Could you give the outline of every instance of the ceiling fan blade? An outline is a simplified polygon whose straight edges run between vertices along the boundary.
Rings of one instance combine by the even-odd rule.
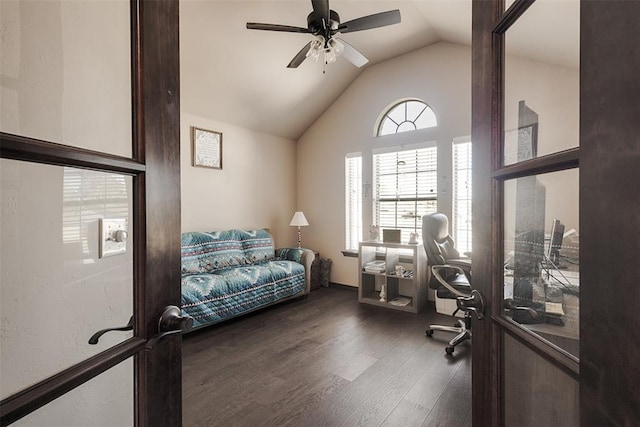
[[[319,17],[324,18],[325,26],[329,21],[330,14],[329,1],[327,0],[311,0],[314,13],[318,15]]]
[[[359,68],[363,66],[369,62],[367,58],[354,47],[342,39],[335,37],[339,42],[343,44],[344,48],[342,55],[343,57]]]
[[[287,66],[287,68],[296,68],[306,59],[307,55],[308,52],[312,45],[313,41],[307,44],[298,52]]]
[[[401,22],[401,18],[399,10],[392,10],[362,17],[340,24],[337,30],[342,33],[346,33],[376,28],[396,24]]]
[[[245,27],[248,29],[258,30],[277,31],[282,32],[305,33],[310,33],[310,29],[306,28],[284,25],[275,24],[257,23],[248,22]]]

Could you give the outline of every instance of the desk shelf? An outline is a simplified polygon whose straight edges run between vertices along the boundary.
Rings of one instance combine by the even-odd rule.
[[[409,244],[387,243],[376,241],[360,242],[359,259],[359,285],[358,298],[359,302],[408,312],[417,313],[423,309],[427,301],[426,274],[426,256],[422,244]],[[385,261],[385,270],[379,273],[375,272],[369,272],[364,270],[365,265],[376,260]],[[404,276],[399,276],[395,273],[397,265],[402,265],[408,274]],[[384,284],[386,288],[386,300],[380,301],[380,293]],[[409,302],[405,305],[394,305],[393,301],[399,298]]]

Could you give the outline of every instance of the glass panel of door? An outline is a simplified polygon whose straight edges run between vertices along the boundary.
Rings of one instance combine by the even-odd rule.
[[[134,407],[133,358],[130,358],[112,368],[19,420],[11,425],[19,427],[31,426],[35,427],[48,426],[110,426],[125,427],[134,425]]]
[[[504,183],[504,286],[505,314],[511,319],[575,356],[579,357],[579,296],[580,290],[579,257],[578,168],[549,173],[509,180]]]
[[[579,143],[579,1],[538,1],[530,6],[525,12],[505,33],[504,86],[504,127],[503,164],[508,165],[577,147]]]
[[[0,199],[1,206],[0,309],[2,316],[0,339],[0,370],[2,374],[1,399],[5,398],[50,376],[124,341],[133,336],[132,328],[99,336],[95,344],[88,343],[92,336],[102,329],[126,326],[133,313],[133,288],[132,177],[119,174],[2,159],[0,163],[1,184]]]
[[[130,1],[6,1],[0,2],[0,26],[2,30],[2,60],[0,64],[0,97],[2,101],[0,112],[0,131],[7,133],[128,157],[132,157],[132,135]]]

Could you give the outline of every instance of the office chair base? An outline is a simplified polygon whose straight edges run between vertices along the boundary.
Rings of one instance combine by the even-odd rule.
[[[439,325],[429,325],[425,333],[428,337],[432,336],[434,331],[441,331],[454,333],[457,335],[449,342],[449,346],[445,348],[446,353],[450,355],[453,354],[456,345],[466,340],[471,339],[471,330],[467,328],[464,320],[458,320],[459,326],[452,327]]]

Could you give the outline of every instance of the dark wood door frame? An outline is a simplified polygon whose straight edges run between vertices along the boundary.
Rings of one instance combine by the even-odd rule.
[[[23,417],[130,357],[135,357],[135,422],[137,426],[181,426],[182,407],[181,378],[181,337],[175,335],[157,343],[153,351],[145,351],[145,341],[157,334],[157,322],[165,306],[180,304],[180,128],[179,81],[179,23],[178,0],[153,1],[149,0],[131,0],[133,143],[133,159],[0,132],[0,157],[38,163],[84,168],[133,175],[134,279],[135,337],[40,382],[0,402],[0,424],[7,425]]]
[[[580,266],[581,288],[580,326],[580,363],[555,351],[547,351],[525,333],[511,335],[517,340],[542,356],[580,382],[580,425],[635,425],[640,418],[640,365],[633,359],[640,351],[640,340],[637,333],[640,324],[635,302],[640,300],[640,290],[636,265],[640,246],[640,199],[636,186],[640,179],[640,79],[640,46],[633,37],[640,32],[640,2],[582,0],[581,5],[580,128],[580,148],[500,170],[500,177],[491,171],[499,168],[499,142],[502,125],[500,59],[504,53],[498,33],[507,29],[499,27],[501,19],[506,24],[524,12],[532,1],[518,0],[502,17],[503,1],[473,0],[472,80],[472,129],[474,174],[473,179],[474,286],[488,297],[487,320],[474,323],[473,368],[473,425],[504,426],[501,328],[510,326],[501,323],[499,302],[502,296],[499,291],[501,255],[501,207],[499,180],[514,177],[537,168],[539,173],[575,167],[580,163]]]
[[[581,146],[580,169],[581,287],[580,328],[580,386],[581,426],[617,425],[624,426],[637,425],[640,419],[640,365],[636,362],[640,351],[640,316],[637,309],[640,298],[639,274],[637,265],[640,252],[640,198],[638,190],[640,179],[640,46],[637,41],[639,32],[640,1],[583,1],[581,5],[581,96],[580,124]]]
[[[167,305],[180,305],[180,238],[181,234],[180,199],[180,182],[179,25],[179,9],[178,0],[162,1],[145,1],[141,3],[141,27],[144,31],[140,43],[140,61],[142,72],[137,77],[140,88],[139,139],[143,144],[138,147],[138,156],[144,159],[147,169],[144,177],[145,203],[145,235],[138,241],[145,246],[139,249],[146,263],[144,270],[144,295],[138,295],[138,309],[145,313],[140,319],[144,324],[138,325],[148,339],[157,333],[157,320]],[[182,418],[182,380],[181,337],[176,335],[165,342],[158,342],[159,351],[140,352],[137,358],[137,391],[147,398],[136,400],[140,407],[135,411],[138,417],[137,424],[141,426],[180,426]],[[164,286],[154,287],[155,283],[171,283],[168,289]],[[165,373],[159,370],[157,366],[169,367]]]
[[[472,5],[472,113],[473,169],[472,186],[474,190],[473,199],[473,275],[474,287],[483,295],[492,297],[486,299],[485,312],[488,316],[495,311],[491,303],[495,300],[492,286],[494,257],[497,253],[497,242],[491,237],[496,226],[495,220],[500,213],[492,210],[492,196],[498,192],[491,176],[494,161],[492,140],[498,130],[496,118],[492,114],[497,98],[497,88],[494,84],[493,70],[497,68],[494,64],[497,59],[494,50],[495,36],[486,28],[493,28],[501,15],[503,3],[499,1],[481,1],[475,0]],[[502,385],[498,373],[501,344],[500,336],[490,320],[474,321],[473,328],[473,343],[480,341],[491,345],[472,345],[472,417],[473,425],[484,426],[501,425],[500,414],[501,405],[500,400]]]
[[[139,70],[135,77],[139,91],[137,101],[136,140],[142,142],[136,146],[138,159],[144,160],[146,171],[141,180],[136,198],[140,207],[144,206],[144,213],[139,218],[145,222],[138,227],[140,231],[138,252],[146,267],[139,270],[143,276],[137,279],[146,286],[139,286],[136,301],[137,310],[145,314],[138,318],[138,328],[147,340],[157,333],[157,321],[167,305],[180,306],[180,242],[181,232],[180,199],[180,100],[179,23],[179,0],[149,1],[139,3],[140,36],[137,41],[139,48]],[[175,335],[163,342],[158,342],[156,351],[140,351],[136,359],[137,381],[137,393],[145,397],[136,399],[137,426],[180,426],[182,418],[182,379],[181,336]],[[153,286],[162,283],[170,285]]]

